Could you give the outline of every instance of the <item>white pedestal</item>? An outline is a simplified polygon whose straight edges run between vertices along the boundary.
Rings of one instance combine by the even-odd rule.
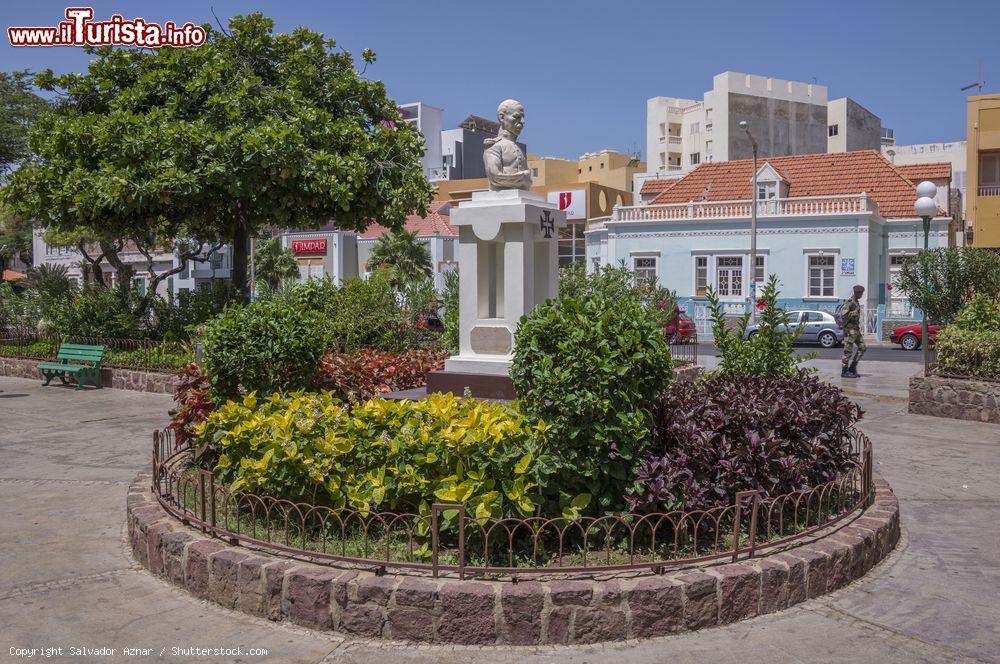
[[[566,225],[565,214],[539,194],[521,190],[474,192],[472,200],[461,204],[451,212],[450,223],[459,228],[458,262],[460,274],[459,317],[459,353],[445,361],[445,371],[507,376],[513,355],[514,333],[521,316],[531,311],[535,305],[556,296],[558,291],[558,230]]]

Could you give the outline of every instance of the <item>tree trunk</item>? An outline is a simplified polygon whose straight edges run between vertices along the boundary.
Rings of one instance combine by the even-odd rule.
[[[250,292],[248,278],[249,235],[243,208],[242,201],[237,201],[237,215],[234,229],[232,251],[232,280],[238,301],[248,302],[250,298]]]

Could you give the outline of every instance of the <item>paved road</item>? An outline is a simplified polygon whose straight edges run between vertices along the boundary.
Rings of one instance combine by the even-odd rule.
[[[897,345],[890,346],[886,345],[880,345],[870,342],[863,360],[872,361],[909,362],[921,363],[922,359],[922,354],[919,349],[915,351],[904,351]],[[819,359],[834,360],[841,360],[843,353],[843,346],[824,350],[820,345],[800,344],[795,347],[800,355],[816,353]],[[702,342],[698,344],[698,355],[716,356],[717,352],[712,342]]]
[[[294,662],[511,662],[698,662],[876,662],[880,664],[923,662],[1000,662],[1000,559],[1000,427],[905,414],[899,387],[912,366],[882,362],[880,371],[849,383],[867,412],[863,428],[873,437],[879,470],[890,481],[901,501],[903,537],[897,550],[865,578],[836,593],[775,614],[726,627],[648,641],[600,646],[515,649],[414,646],[352,640],[258,620],[199,601],[147,574],[135,564],[123,543],[124,500],[128,482],[148,461],[151,429],[164,423],[169,400],[161,396],[109,390],[76,392],[56,387],[41,389],[36,381],[0,378],[0,579],[0,661],[15,661],[8,648],[50,647],[118,648],[115,657],[56,657],[49,661]],[[173,647],[267,648],[268,656],[195,656],[170,651]],[[150,657],[129,659],[120,654],[123,646],[150,648]],[[819,361],[821,376],[834,376],[837,363]]]

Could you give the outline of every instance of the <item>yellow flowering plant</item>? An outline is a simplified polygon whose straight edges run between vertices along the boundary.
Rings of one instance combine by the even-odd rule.
[[[229,401],[211,414],[197,429],[197,443],[214,451],[215,471],[232,489],[357,510],[428,513],[433,502],[461,503],[478,521],[512,515],[531,516],[546,502],[542,489],[547,468],[553,465],[546,437],[547,426],[543,421],[530,422],[514,407],[438,393],[416,401],[374,399],[351,406],[342,403],[330,392],[296,392],[259,399],[252,394],[239,401]],[[590,501],[588,495],[569,497],[563,509],[575,514]]]

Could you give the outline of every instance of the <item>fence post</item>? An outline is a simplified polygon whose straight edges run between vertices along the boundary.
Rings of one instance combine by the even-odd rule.
[[[464,580],[465,574],[465,536],[464,529],[466,518],[464,505],[459,505],[458,507],[459,515],[458,513],[459,532],[458,536],[459,576],[460,580]]]
[[[215,478],[213,473],[209,473],[209,480],[210,502],[210,524],[214,533],[217,524],[216,509],[216,499]]]
[[[431,529],[432,573],[433,578],[438,578],[438,548],[439,544],[438,527],[439,523],[438,512],[438,506],[435,502],[431,509]]]
[[[158,474],[158,465],[160,432],[154,429],[153,436],[153,445],[151,467],[152,465],[152,475],[150,489],[156,494],[156,486]]]
[[[206,485],[206,477],[207,471],[201,470],[199,473],[199,483],[200,505],[200,515],[201,527],[204,533],[206,530],[206,497],[205,493]]]
[[[753,497],[751,512],[751,521],[749,539],[750,545],[749,550],[752,558],[754,549],[757,509],[757,504],[756,500],[758,493],[756,490],[741,491],[737,493],[735,499],[733,543],[733,549],[732,562],[737,562],[740,551],[739,543],[742,520],[742,503],[745,498],[749,497]]]

